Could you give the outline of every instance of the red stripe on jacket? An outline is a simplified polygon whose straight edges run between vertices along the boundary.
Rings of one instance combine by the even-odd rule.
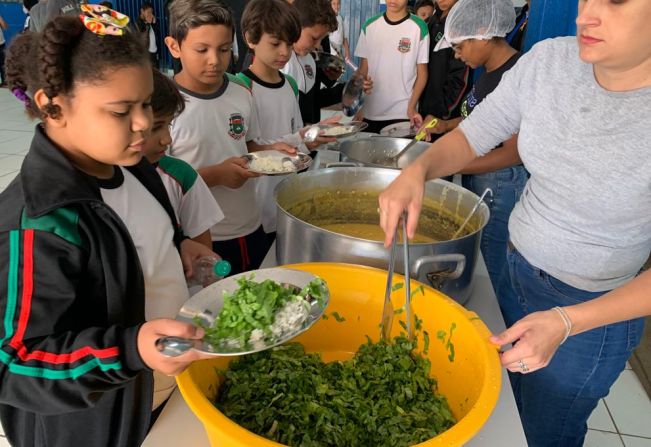
[[[18,357],[23,361],[36,360],[54,364],[73,363],[89,355],[102,359],[119,356],[119,351],[118,347],[113,347],[102,349],[96,349],[89,346],[82,347],[70,353],[56,354],[43,351],[38,351],[28,352],[23,343],[23,340],[30,314],[33,291],[33,257],[34,237],[35,233],[33,229],[24,230],[23,253],[23,283],[20,315],[16,331],[9,344],[12,347],[17,350]]]

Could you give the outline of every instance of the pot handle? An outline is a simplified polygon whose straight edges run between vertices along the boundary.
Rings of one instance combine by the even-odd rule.
[[[446,280],[451,280],[458,279],[464,272],[466,264],[466,257],[462,254],[443,254],[439,255],[433,255],[420,257],[413,263],[413,277],[417,278],[420,277],[421,271],[425,266],[435,263],[447,262],[456,264],[455,270],[443,270],[432,272],[428,272],[427,277],[432,286],[439,289]]]

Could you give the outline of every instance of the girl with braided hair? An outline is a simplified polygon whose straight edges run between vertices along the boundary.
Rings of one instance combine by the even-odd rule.
[[[153,123],[150,99],[153,89],[151,62],[140,38],[126,30],[127,17],[98,5],[82,5],[82,17],[62,16],[51,20],[41,33],[27,33],[17,37],[8,50],[7,81],[14,95],[23,102],[29,115],[40,120],[19,175],[0,196],[0,322],[0,420],[12,446],[140,446],[149,428],[154,410],[172,391],[158,387],[153,372],[160,372],[163,379],[178,373],[201,355],[192,352],[172,359],[164,357],[155,349],[155,340],[164,335],[200,338],[203,330],[170,319],[188,296],[178,249],[188,242],[177,228],[174,214],[159,177],[142,155],[143,143]]]

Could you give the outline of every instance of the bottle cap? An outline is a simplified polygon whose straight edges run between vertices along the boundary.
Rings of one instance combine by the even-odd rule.
[[[221,260],[216,263],[215,264],[213,269],[215,274],[220,277],[226,277],[231,271],[231,265],[228,261],[224,260]]]

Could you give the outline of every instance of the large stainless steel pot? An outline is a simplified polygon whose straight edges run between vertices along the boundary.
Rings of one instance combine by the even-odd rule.
[[[401,169],[412,163],[419,156],[430,147],[430,143],[424,142],[420,142],[416,143],[394,163],[387,163],[387,159],[396,155],[413,140],[408,139],[378,136],[373,137],[342,141],[338,149],[342,155],[342,162],[351,162],[358,163],[364,166]]]
[[[377,197],[398,175],[400,171],[378,168],[332,168],[312,171],[289,177],[276,187],[275,198],[278,212],[276,252],[278,263],[323,262],[341,262],[365,265],[386,269],[390,251],[384,247],[382,242],[357,238],[329,231],[307,221],[334,219],[346,223],[379,223]],[[470,233],[457,239],[431,243],[411,243],[409,248],[412,277],[432,286],[463,304],[469,297],[480,240],[481,231],[489,219],[489,208],[483,202],[471,222]],[[479,199],[475,194],[452,183],[441,180],[435,180],[426,183],[423,215],[419,223],[424,226],[437,213],[431,210],[442,209],[447,210],[461,222]],[[395,268],[402,274],[402,255],[399,249]]]

